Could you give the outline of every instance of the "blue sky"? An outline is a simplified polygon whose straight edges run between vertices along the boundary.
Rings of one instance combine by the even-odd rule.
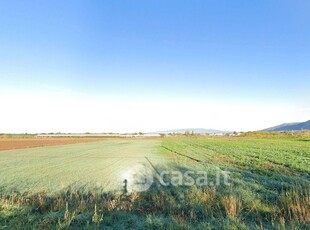
[[[287,121],[310,119],[310,13],[310,2],[305,0],[262,0],[258,1],[238,0],[234,1],[202,0],[185,1],[180,0],[108,1],[13,1],[0,1],[0,92],[1,100],[12,101],[6,105],[8,113],[21,113],[18,109],[12,110],[10,106],[19,107],[19,99],[42,97],[57,104],[64,98],[69,98],[78,108],[82,97],[86,106],[91,101],[98,102],[92,106],[103,108],[95,112],[100,114],[118,112],[127,114],[130,110],[117,110],[113,107],[105,107],[105,101],[114,101],[114,106],[124,107],[124,100],[135,104],[135,117],[139,117],[146,102],[160,104],[153,107],[155,116],[140,123],[144,115],[137,122],[122,117],[121,127],[116,120],[113,126],[85,125],[86,113],[76,120],[82,122],[84,128],[75,131],[101,131],[107,129],[114,131],[132,131],[136,127],[142,130],[180,128],[187,126],[241,130],[250,130]],[[39,118],[35,116],[41,111],[33,111],[32,122],[21,119],[15,126],[9,122],[1,124],[6,132],[55,131],[51,125],[32,129]],[[227,113],[227,117],[195,120],[195,115],[180,117],[180,122],[174,124],[172,120],[182,108],[173,109],[175,104],[183,105],[185,110],[192,109],[198,114]],[[240,118],[251,108],[261,108],[244,123],[244,118],[235,120],[229,118],[230,112],[239,113],[234,110],[217,110],[222,106],[239,108]],[[172,116],[163,121],[164,117],[153,126],[149,125],[163,107]],[[70,127],[65,127],[66,122],[55,120],[59,125],[57,131],[69,131]],[[261,115],[271,110],[266,108],[272,108],[272,119]],[[29,100],[29,107],[37,109],[36,103]],[[64,108],[55,106],[53,111],[61,113]],[[75,115],[79,108],[64,111]],[[228,125],[220,127],[224,123]]]

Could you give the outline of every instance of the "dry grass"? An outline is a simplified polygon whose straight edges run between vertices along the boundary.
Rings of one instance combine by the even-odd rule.
[[[88,222],[98,226],[104,223],[107,216],[111,213],[136,213],[143,216],[148,215],[154,216],[159,215],[169,216],[184,224],[190,222],[209,221],[213,221],[221,226],[221,223],[227,223],[227,220],[237,223],[241,220],[245,220],[249,214],[255,217],[249,221],[253,224],[260,225],[262,221],[261,217],[256,210],[247,209],[247,211],[243,211],[248,206],[245,202],[240,194],[224,194],[214,188],[195,188],[183,193],[182,197],[173,197],[169,190],[165,192],[161,191],[155,191],[147,193],[134,193],[130,195],[122,195],[117,197],[107,194],[101,194],[94,192],[83,194],[78,191],[68,191],[56,196],[50,196],[45,192],[34,194],[20,194],[2,195],[0,198],[0,211],[9,210],[13,207],[21,208],[26,207],[33,212],[42,213],[46,214],[50,212],[62,213],[62,215],[55,220],[52,219],[48,224],[45,219],[44,225],[49,227],[56,226],[60,229],[70,228],[81,224],[78,219],[77,216],[92,214],[88,217]],[[274,205],[278,209],[274,214],[274,218],[270,220],[269,225],[279,229],[294,228],[300,224],[310,224],[310,198],[308,189],[300,189],[283,193]]]
[[[241,198],[236,195],[228,195],[230,196],[225,196],[221,198],[221,202],[225,209],[226,213],[226,215],[230,218],[235,219],[240,213],[242,209],[242,203]]]
[[[297,189],[287,192],[280,197],[278,205],[279,205],[280,213],[280,220],[283,219],[282,222],[289,222],[293,224],[297,221],[306,224],[310,224],[310,188],[306,188],[308,189]]]

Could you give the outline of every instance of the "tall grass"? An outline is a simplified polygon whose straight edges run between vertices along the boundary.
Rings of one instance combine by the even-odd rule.
[[[242,201],[240,197],[230,194],[232,195],[227,196],[223,196],[221,199],[222,205],[224,206],[226,213],[226,215],[230,218],[235,219],[240,213],[243,207],[242,206]]]
[[[65,229],[70,228],[74,229],[82,226],[91,228],[111,225],[120,216],[126,215],[125,221],[132,216],[139,216],[142,224],[140,228],[145,228],[156,219],[161,218],[168,217],[172,220],[182,229],[196,225],[205,226],[208,222],[213,229],[225,229],[225,226],[236,226],[242,228],[254,229],[265,228],[301,228],[310,226],[310,203],[309,188],[299,189],[281,193],[278,199],[273,203],[269,204],[272,210],[276,210],[272,214],[273,218],[266,219],[262,220],[261,214],[255,210],[248,208],[251,204],[239,194],[232,193],[228,194],[223,190],[218,190],[214,187],[203,188],[195,187],[191,189],[181,189],[175,190],[171,188],[164,190],[154,190],[144,193],[135,193],[124,196],[114,196],[110,194],[100,194],[95,192],[91,192],[84,194],[77,191],[67,191],[55,196],[50,196],[45,192],[34,194],[16,194],[2,195],[0,201],[0,223],[12,228],[18,226],[20,219],[33,226],[43,226],[49,229]],[[32,220],[22,218],[23,215],[29,216],[29,212],[38,216]],[[15,217],[11,219],[12,206],[20,211],[15,212]]]
[[[305,189],[300,188],[286,192],[280,196],[278,203],[280,213],[279,214],[280,218],[282,218],[287,222],[289,222],[293,224],[297,221],[306,224],[310,224],[310,187],[309,187]]]

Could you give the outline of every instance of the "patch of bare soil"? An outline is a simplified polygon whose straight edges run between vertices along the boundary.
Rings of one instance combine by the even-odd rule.
[[[89,142],[100,141],[105,139],[103,138],[0,138],[0,151],[3,150],[20,149],[25,148],[38,147],[47,146],[60,145],[71,144]]]

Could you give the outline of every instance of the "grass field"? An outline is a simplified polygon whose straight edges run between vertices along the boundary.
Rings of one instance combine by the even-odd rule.
[[[228,138],[194,137],[175,137],[156,139],[117,139],[83,143],[0,151],[0,189],[1,193],[0,208],[0,229],[74,229],[78,228],[91,229],[293,229],[310,229],[310,140],[306,138],[258,138],[250,137]],[[204,171],[208,172],[208,184],[204,186],[193,185],[163,186],[158,179],[162,171],[178,171],[183,173],[190,171]],[[131,180],[131,174],[136,165],[143,165],[151,171],[155,179],[149,190],[140,193],[124,191],[124,179]],[[218,186],[215,182],[219,172],[229,172],[229,185],[220,180]],[[169,173],[166,180],[171,181],[174,177]]]
[[[1,186],[3,191],[13,191],[25,192],[27,191],[38,192],[43,190],[52,193],[60,191],[64,189],[94,189],[100,192],[112,192],[121,191],[123,185],[122,176],[125,173],[137,164],[149,164],[146,158],[158,158],[162,156],[158,152],[160,142],[156,140],[109,140],[86,143],[72,144],[45,147],[3,151],[0,152],[1,163],[0,164]],[[163,156],[161,161],[166,160]]]

